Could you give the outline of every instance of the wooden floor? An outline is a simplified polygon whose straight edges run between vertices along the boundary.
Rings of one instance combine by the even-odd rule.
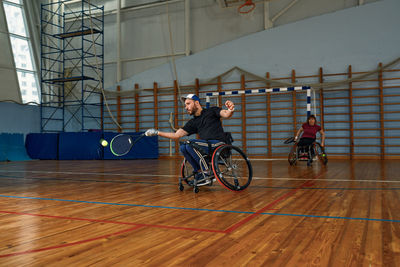
[[[292,168],[285,160],[267,161],[252,161],[254,170],[254,180],[248,189],[240,193],[230,192],[218,184],[208,187],[201,187],[198,195],[186,187],[183,192],[178,191],[177,179],[180,161],[173,159],[158,160],[116,161],[37,161],[0,163],[0,266],[244,266],[400,266],[400,161],[356,160],[331,160],[325,168],[317,164],[309,168],[303,161]]]

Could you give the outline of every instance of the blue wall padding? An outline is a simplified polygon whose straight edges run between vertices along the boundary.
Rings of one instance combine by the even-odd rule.
[[[1,135],[0,133],[0,161],[17,161],[30,160],[30,158],[27,154],[25,147],[24,140],[24,136],[25,135],[21,134],[2,133]]]
[[[101,147],[100,140],[103,138],[110,143],[112,138],[119,133],[105,132],[64,132],[62,133],[32,133],[27,135],[25,147],[23,144],[23,137],[22,133],[19,146],[14,145],[11,149],[7,149],[10,145],[9,137],[0,138],[0,160],[11,160],[10,156],[14,159],[17,154],[21,156],[24,152],[28,160],[29,158],[24,151],[26,145],[26,151],[31,158],[35,159],[56,160],[84,160],[107,159],[153,159],[158,158],[158,137],[143,137],[132,149],[127,155],[120,157],[114,156],[111,152],[109,146],[105,147]],[[125,133],[132,135],[134,139],[143,133]],[[8,155],[4,152],[12,150],[11,155]]]
[[[141,140],[136,143],[129,153],[123,156],[119,157],[113,155],[110,150],[109,146],[104,148],[104,159],[155,159],[159,157],[158,148],[158,136],[148,137],[144,136]],[[119,133],[104,132],[104,138],[110,144],[112,138]],[[123,133],[133,136],[133,141],[137,137],[143,133],[139,132],[136,132],[134,133]]]
[[[87,160],[102,159],[103,153],[103,148],[100,143],[100,139],[102,138],[102,132],[63,132],[59,134],[59,143],[58,156],[59,160]]]
[[[33,159],[54,160],[58,159],[58,133],[31,133],[27,135],[25,144],[26,150],[29,156]]]

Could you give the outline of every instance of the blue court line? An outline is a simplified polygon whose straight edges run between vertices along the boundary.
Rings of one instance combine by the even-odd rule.
[[[107,183],[111,183],[134,184],[152,184],[156,185],[160,184],[169,185],[176,185],[176,183],[159,182],[137,181],[132,181],[110,180],[104,180],[84,179],[62,178],[38,178],[18,176],[14,176],[0,175],[2,177],[11,179],[28,180],[32,180],[55,181],[63,181],[84,182]],[[299,190],[361,190],[365,191],[372,190],[400,190],[400,187],[380,188],[351,188],[329,187],[304,187]],[[253,185],[252,187],[256,188],[279,189],[294,189],[297,187],[285,187],[279,186],[275,187],[271,186],[265,186]]]
[[[0,195],[0,197],[9,198],[26,199],[45,200],[56,201],[71,202],[78,203],[99,204],[106,205],[125,206],[140,207],[153,208],[174,209],[188,210],[201,211],[223,212],[232,213],[249,214],[253,214],[254,212],[241,211],[221,210],[207,209],[197,208],[177,207],[163,206],[143,205],[139,204],[121,203],[100,202],[94,201],[69,200],[67,199],[48,198],[36,197],[28,197],[16,196]]]
[[[158,182],[151,182],[131,181],[111,180],[98,180],[86,179],[56,178],[36,178],[30,177],[16,176],[12,176],[0,175],[0,177],[23,180],[32,180],[57,181],[66,181],[85,182],[108,183],[128,183],[137,184],[135,183],[142,184],[167,184],[169,185],[174,183]]]
[[[372,190],[400,190],[400,187],[381,188],[370,188],[366,187],[362,188],[349,188],[331,187],[304,187],[299,190],[351,190],[361,190],[365,191]],[[296,187],[279,187],[265,186],[261,186],[253,185],[252,187],[268,188],[273,189],[296,189]]]
[[[210,209],[181,207],[161,206],[146,205],[123,203],[113,203],[107,202],[87,201],[73,200],[63,199],[49,198],[33,197],[11,196],[4,195],[0,195],[0,197],[8,198],[27,199],[43,200],[58,201],[79,203],[100,204],[104,205],[127,206],[138,207],[155,208],[170,209],[181,210],[198,211],[202,211],[221,212],[226,213],[249,214],[254,214],[257,212],[243,211],[221,210]],[[357,220],[370,221],[389,222],[393,222],[400,223],[400,220],[389,219],[369,218],[349,217],[333,216],[313,215],[299,214],[277,213],[272,213],[264,212],[258,214],[263,215],[286,216],[304,217],[313,218],[336,219]]]
[[[303,188],[301,189],[306,189],[323,190],[356,190],[366,190],[364,191],[373,190],[400,190],[400,187],[381,188],[338,188],[332,187],[324,188],[314,187],[311,187],[307,188]]]
[[[276,213],[268,213],[264,212],[266,213],[261,213],[259,214],[268,215],[274,215],[289,216],[302,217],[317,218],[336,219],[356,220],[371,221],[390,222],[400,222],[400,220],[388,219],[367,218],[355,217],[350,217],[332,216],[314,215],[296,214]]]

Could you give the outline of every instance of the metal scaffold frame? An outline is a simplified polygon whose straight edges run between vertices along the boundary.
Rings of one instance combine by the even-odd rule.
[[[86,0],[82,0],[79,7],[73,8],[64,1],[54,2],[41,5],[41,83],[42,87],[41,100],[41,132],[48,132],[79,131],[103,130],[103,121],[102,117],[103,107],[102,93],[104,72],[104,7],[92,4]]]

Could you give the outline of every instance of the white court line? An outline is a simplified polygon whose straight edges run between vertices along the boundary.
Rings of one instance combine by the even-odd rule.
[[[316,181],[335,182],[365,182],[384,183],[400,183],[400,180],[361,180],[341,179],[323,179],[303,178],[284,178],[286,177],[278,178],[258,177],[253,177],[253,179],[262,180],[289,180],[287,181],[294,180],[300,180],[302,181],[307,180]]]
[[[0,173],[34,173],[41,174],[39,173],[48,174],[62,174],[85,175],[96,175],[119,176],[132,176],[137,177],[135,176],[154,177],[177,177],[177,175],[173,175],[151,174],[133,174],[111,173],[81,172],[66,172],[44,171],[22,171],[14,170],[16,171],[8,170],[0,170]],[[280,177],[253,177],[254,180],[277,180],[294,181],[298,180],[299,181],[305,181],[310,180],[314,181],[337,182],[356,182],[377,183],[400,183],[400,179],[398,180],[367,180],[345,179],[322,179],[302,178]]]
[[[15,170],[17,171],[9,170],[0,170],[0,174],[1,172],[8,173],[34,173],[41,174],[39,173],[48,174],[64,174],[83,175],[100,175],[119,176],[144,176],[155,177],[159,176],[164,177],[176,177],[176,175],[169,175],[155,174],[157,175],[149,174],[136,174],[110,173],[106,173],[86,172],[66,172],[46,171],[21,171]]]
[[[287,161],[287,158],[283,158],[269,159],[253,158],[249,158],[249,160],[254,161]]]

